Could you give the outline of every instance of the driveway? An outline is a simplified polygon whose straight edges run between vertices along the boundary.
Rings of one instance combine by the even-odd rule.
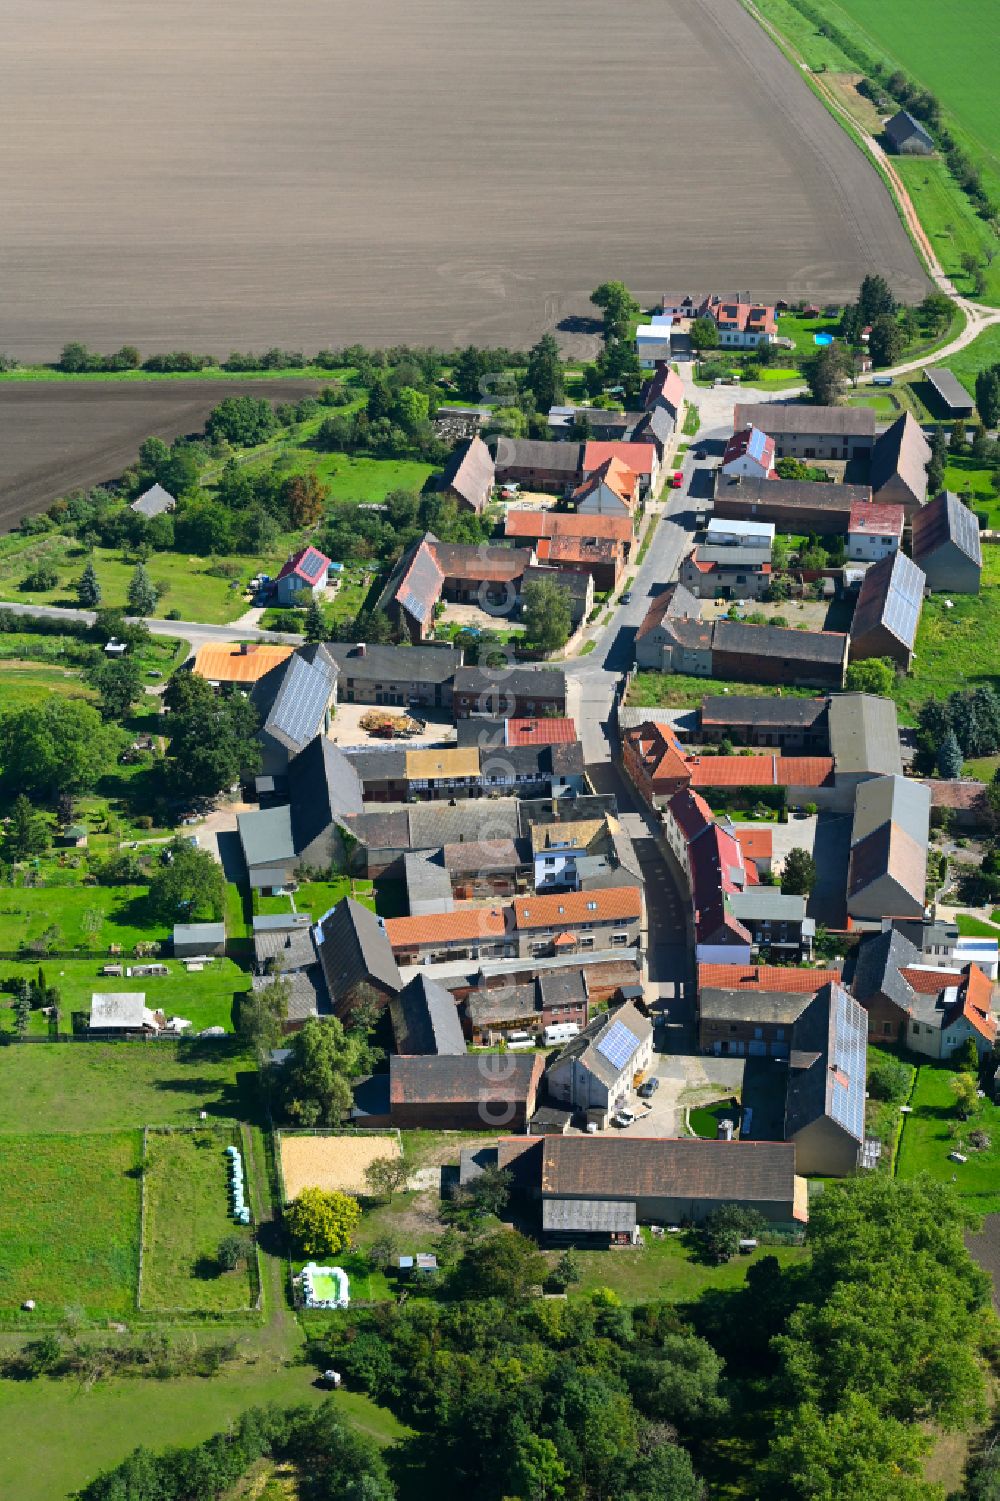
[[[744,1060],[732,1058],[723,1059],[691,1053],[678,1055],[654,1054],[654,1072],[660,1083],[650,1101],[635,1099],[630,1107],[637,1117],[632,1125],[624,1128],[608,1127],[617,1134],[638,1136],[680,1136],[685,1134],[684,1113],[687,1108],[740,1094],[743,1086]]]
[[[328,738],[339,746],[388,748],[393,746],[407,748],[455,743],[456,732],[452,716],[447,711],[414,707],[412,714],[427,726],[419,736],[387,739],[373,735],[361,728],[360,720],[374,709],[385,708],[387,713],[398,716],[410,713],[409,709],[395,705],[376,706],[371,704],[353,704],[339,701],[328,732]]]

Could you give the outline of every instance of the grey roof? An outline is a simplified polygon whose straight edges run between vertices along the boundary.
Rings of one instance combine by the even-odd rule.
[[[884,124],[884,132],[892,144],[898,146],[915,137],[920,139],[932,149],[934,144],[932,136],[918,120],[906,110],[901,109]]]
[[[706,696],[702,701],[700,713],[703,724],[798,729],[811,728],[825,715],[829,701],[826,697],[818,698],[763,695],[736,695],[732,696]]]
[[[930,447],[919,425],[910,412],[905,412],[877,439],[873,450],[869,478],[875,497],[883,487],[897,477],[920,503],[925,499],[927,484],[926,466],[930,458]]]
[[[764,992],[715,988],[705,988],[699,994],[699,1015],[702,1020],[780,1025],[789,1025],[795,1021],[811,998],[808,993]]]
[[[225,922],[200,922],[174,925],[172,937],[173,944],[203,943],[213,945],[225,942],[226,936]]]
[[[914,562],[920,567],[943,546],[953,545],[978,567],[982,568],[982,554],[978,518],[953,492],[943,491],[912,517],[912,550]]]
[[[847,646],[847,637],[839,633],[800,631],[790,627],[756,626],[720,618],[713,627],[712,646],[717,651],[744,656],[751,659],[761,656],[827,666],[837,665],[843,661]]]
[[[337,665],[343,678],[352,678],[366,682],[405,682],[440,686],[450,681],[461,662],[462,654],[451,646],[422,645],[398,646],[369,643],[330,642],[325,648]]]
[[[423,915],[430,912],[452,910],[453,904],[451,884],[448,873],[442,864],[435,858],[428,859],[425,853],[406,853],[403,858],[405,887],[410,915]]]
[[[521,579],[522,591],[529,583],[543,581],[556,581],[560,587],[566,590],[573,599],[585,600],[589,592],[590,575],[553,567],[531,565],[524,569]]]
[[[157,482],[131,503],[131,509],[149,518],[159,515],[172,510],[176,507],[176,498]]]
[[[292,929],[271,929],[255,930],[253,938],[255,960],[259,966],[269,961],[276,961],[283,971],[291,972],[308,967],[316,962],[316,953],[309,923],[304,927]]]
[[[252,930],[254,935],[271,932],[276,933],[285,933],[301,929],[307,931],[311,922],[307,913],[289,911],[280,913],[257,915],[252,918]]]
[[[347,817],[345,825],[353,836],[368,848],[404,850],[410,846],[409,816],[407,810],[399,808],[388,811],[369,810],[359,815]]]
[[[536,978],[538,997],[543,1009],[558,1006],[586,1004],[589,998],[585,969],[581,968],[540,972]]]
[[[592,1072],[607,1086],[612,1087],[629,1067],[637,1050],[652,1033],[651,1023],[629,1001],[614,1010],[601,1014],[561,1049],[551,1066],[554,1070],[566,1063],[575,1061]]]
[[[716,568],[728,568],[759,569],[770,563],[771,557],[771,547],[741,547],[719,544],[705,544],[697,546],[692,555],[692,561],[709,564]]]
[[[519,807],[517,798],[496,799],[462,799],[453,806],[440,802],[413,805],[408,811],[410,836],[409,843],[412,849],[435,849],[444,845],[498,839],[515,839],[519,835],[518,821]]]
[[[482,987],[471,991],[465,1001],[466,1014],[472,1024],[479,1025],[501,1024],[533,1016],[538,1011],[538,995],[536,983],[524,983],[506,986]]]
[[[361,782],[353,765],[343,751],[324,735],[318,735],[288,764],[288,782],[292,827],[296,853],[300,853],[333,822],[350,815],[360,814],[364,807]]]
[[[631,441],[643,441],[646,434],[650,434],[662,444],[666,444],[672,436],[676,426],[675,416],[666,405],[658,404],[645,413],[634,429]]]
[[[293,862],[296,852],[292,829],[291,810],[288,805],[237,815],[237,825],[246,864],[249,869],[271,865],[277,866]]]
[[[322,728],[325,715],[336,686],[337,666],[323,645],[312,645],[299,649],[284,662],[273,668],[254,684],[250,695],[262,719],[263,729],[294,755],[305,747]]]
[[[797,922],[804,920],[806,912],[806,898],[801,895],[782,893],[778,887],[762,886],[749,886],[744,891],[728,892],[725,899],[727,908],[739,919]]]
[[[287,1022],[301,1022],[329,1011],[329,999],[322,971],[314,959],[312,964],[291,969],[280,977],[288,987],[288,1003]],[[254,990],[260,990],[271,984],[274,976],[254,976],[252,983]]]
[[[961,413],[971,411],[974,405],[973,398],[951,370],[946,367],[924,369],[923,376],[932,386],[945,404]]]
[[[485,1068],[482,1055],[393,1055],[390,1059],[390,1104],[480,1104],[485,1126],[492,1118],[494,1131],[501,1116],[496,1107],[525,1104],[536,1088],[541,1056],[530,1052],[508,1054],[502,1061],[502,1070]]]
[[[716,499],[764,506],[768,504],[794,507],[800,505],[805,509],[823,508],[848,515],[854,502],[871,501],[871,487],[867,485],[803,480],[764,480],[749,476],[724,477],[719,471],[716,476]]]
[[[864,1004],[879,994],[886,996],[905,1012],[910,1009],[914,992],[900,972],[904,967],[921,962],[921,953],[901,932],[891,929],[885,932],[863,938],[858,949],[850,982],[850,989],[859,1003]]]
[[[748,426],[753,426],[769,435],[822,435],[854,437],[873,437],[875,428],[874,411],[867,407],[827,406],[813,406],[796,402],[773,402],[760,404],[737,403],[734,410],[734,431],[740,431]]]
[[[455,1000],[449,991],[428,976],[419,973],[391,1001],[391,1012],[397,1052],[409,1054],[466,1055],[466,1045]]]
[[[926,581],[924,572],[902,552],[896,551],[868,568],[862,584],[850,629],[851,640],[861,639],[881,626],[909,650],[913,648],[923,603],[923,593]]]
[[[353,748],[346,753],[352,767],[363,785],[381,781],[404,781],[406,777],[406,749],[398,746],[377,746]]]
[[[544,1199],[542,1207],[542,1228],[545,1233],[631,1233],[636,1227],[636,1202],[580,1199]]]
[[[456,727],[456,743],[461,747],[475,747],[487,751],[502,748],[506,743],[506,719],[476,715],[458,721]]]
[[[874,778],[860,784],[856,792],[851,841],[854,845],[889,821],[904,830],[915,843],[923,847],[927,844],[931,800],[928,788],[920,782],[897,775]]]
[[[385,930],[375,914],[352,898],[345,898],[319,921],[312,933],[325,974],[331,997],[335,1004],[357,984],[369,979],[380,984],[390,992],[397,992],[404,986]]]
[[[554,1195],[572,1198],[605,1198],[619,1201],[669,1198],[683,1201],[776,1203],[791,1210],[795,1195],[795,1153],[793,1144],[761,1141],[716,1142],[692,1138],[643,1137],[626,1134],[589,1136],[548,1136],[542,1139],[542,1198]]]
[[[555,697],[564,698],[566,689],[565,676],[560,668],[531,668],[522,666],[501,670],[488,670],[477,667],[461,667],[455,673],[454,692],[499,695],[502,701],[510,693],[528,697],[533,694],[545,698]]]
[[[900,748],[896,706],[892,700],[862,693],[836,694],[829,701],[829,725],[830,747],[837,773],[853,774],[863,772],[901,776],[903,771]]]
[[[143,1027],[146,1017],[145,992],[124,993],[92,993],[89,1025],[93,1028],[105,1027],[110,1029]]]
[[[832,984],[824,987],[804,1010],[795,1025],[794,1051],[814,1057],[807,1067],[790,1069],[785,1112],[785,1135],[787,1140],[819,1118],[828,1117],[860,1144],[864,1139],[864,1125],[866,1078],[867,1013],[840,985]]]
[[[582,444],[578,442],[561,442],[546,440],[500,439],[497,450],[497,466],[501,469],[519,468],[556,470],[571,475],[579,472],[582,466]]]
[[[441,860],[446,871],[455,874],[468,873],[481,874],[514,871],[529,862],[521,854],[514,839],[496,839],[445,844],[441,850]]]
[[[437,540],[433,533],[429,532],[406,550],[393,570],[378,600],[378,609],[384,609],[394,601],[422,624],[430,620],[443,585],[443,576],[430,545]]]

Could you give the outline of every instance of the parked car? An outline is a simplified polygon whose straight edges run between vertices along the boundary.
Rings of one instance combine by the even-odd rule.
[[[632,595],[631,591],[625,591],[621,596],[621,603],[626,604],[630,603],[632,599]]]
[[[707,456],[705,449],[698,449],[694,451],[694,458],[698,461],[704,461]]]
[[[624,1128],[633,1124],[636,1119],[635,1115],[631,1110],[623,1109],[617,1113],[613,1119],[613,1123],[620,1128]]]
[[[683,475],[682,471],[676,471],[673,475],[671,481],[671,487],[676,489],[681,487],[683,483]]]
[[[660,1082],[658,1077],[654,1076],[647,1080],[638,1088],[637,1092],[640,1097],[644,1099],[650,1099],[659,1087]]]

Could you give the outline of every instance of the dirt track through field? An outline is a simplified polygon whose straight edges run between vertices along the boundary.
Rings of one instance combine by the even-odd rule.
[[[620,276],[649,299],[661,291],[751,288],[755,294],[844,298],[870,269],[882,270],[904,297],[920,296],[927,286],[887,193],[862,156],[736,0],[507,0],[499,7],[458,0],[284,0],[46,0],[4,0],[4,45],[0,62],[1,348],[24,359],[51,359],[69,337],[106,350],[128,340],[147,352],[182,346],[225,354],[231,347],[420,341],[529,343],[545,327],[589,311],[586,294],[601,279]]]

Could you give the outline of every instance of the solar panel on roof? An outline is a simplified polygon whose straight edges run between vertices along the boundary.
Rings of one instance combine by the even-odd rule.
[[[830,1065],[835,1070],[830,1109],[833,1118],[860,1141],[864,1135],[864,1107],[866,1068],[866,1014],[860,1006],[843,992],[834,991],[832,1002],[834,1009],[834,1045]]]
[[[301,573],[310,580],[316,580],[326,567],[326,558],[315,549],[310,548],[302,557],[298,566]]]
[[[915,638],[923,600],[924,574],[911,560],[901,553],[896,553],[894,560],[883,616],[885,626],[901,641],[912,647]]]
[[[639,1040],[623,1022],[615,1021],[604,1036],[595,1044],[598,1052],[617,1070],[622,1070],[639,1047]]]
[[[332,684],[331,674],[324,664],[318,662],[311,664],[299,657],[294,657],[273,705],[268,722],[269,727],[279,731],[296,744],[304,745],[317,733],[327,706]]]
[[[764,455],[767,439],[765,434],[757,428],[751,429],[751,435],[748,450],[749,456],[758,461],[762,460]]]

